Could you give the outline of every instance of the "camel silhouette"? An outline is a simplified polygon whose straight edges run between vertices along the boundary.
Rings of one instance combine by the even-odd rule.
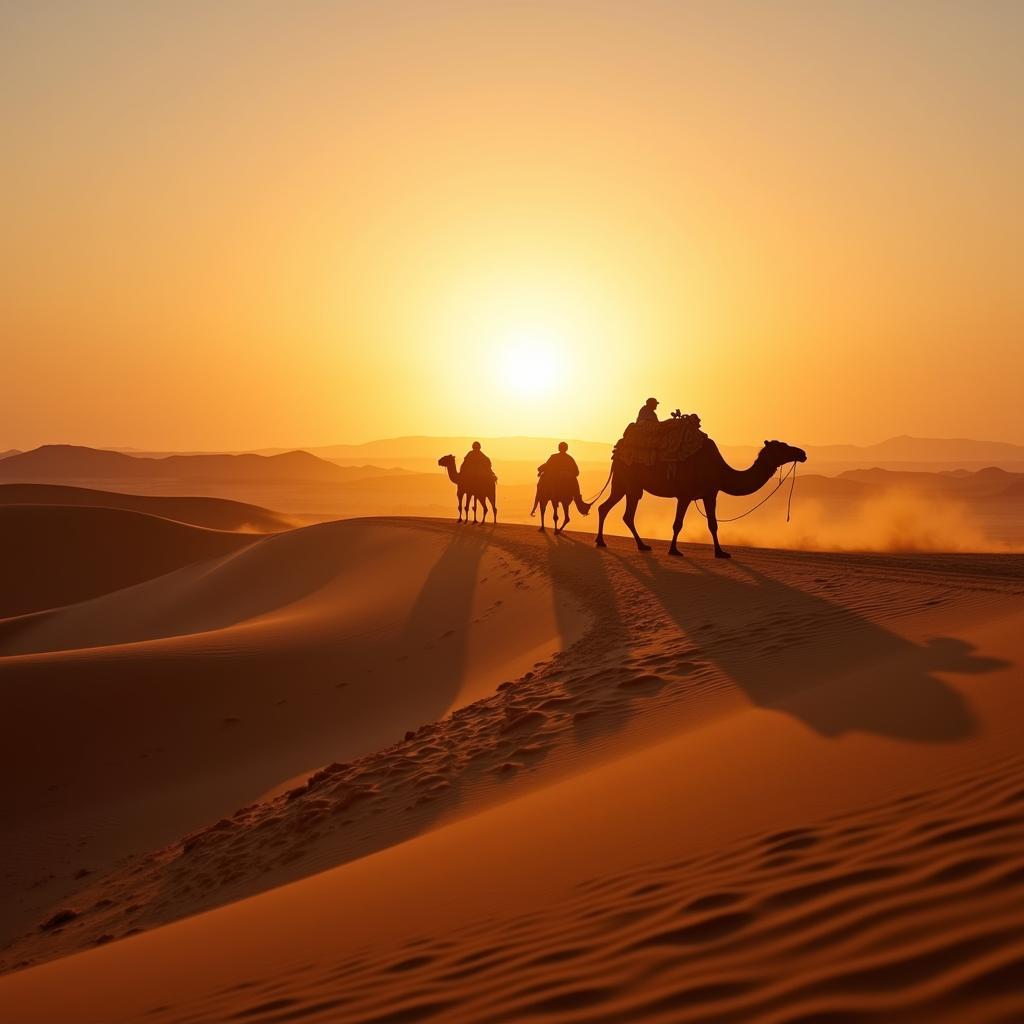
[[[708,439],[698,451],[682,462],[658,462],[653,465],[628,464],[613,458],[610,496],[599,507],[599,523],[595,544],[605,548],[603,529],[606,515],[623,497],[627,499],[623,519],[641,551],[651,550],[635,529],[635,511],[644,491],[656,496],[676,498],[677,504],[669,555],[682,556],[676,544],[686,510],[692,501],[700,499],[703,503],[716,558],[730,558],[719,544],[716,505],[718,492],[739,496],[752,494],[761,488],[782,465],[793,462],[806,462],[805,451],[777,440],[766,441],[751,467],[738,471],[726,463],[714,441]]]
[[[488,500],[492,510],[494,523],[497,523],[497,511],[495,498],[496,488],[494,479],[487,480],[470,473],[465,481],[456,468],[456,460],[454,455],[448,454],[438,460],[438,465],[446,469],[449,477],[457,488],[458,522],[469,521],[469,506],[472,498],[473,522],[477,522],[477,508],[478,502],[482,507],[483,516],[482,521],[486,522]]]
[[[538,479],[535,500],[530,516],[534,516],[539,505],[541,513],[540,532],[545,530],[545,514],[548,504],[552,505],[555,533],[560,534],[570,522],[569,508],[574,502],[581,515],[588,515],[591,507],[580,498],[575,478],[553,473],[542,473]],[[559,505],[563,507],[564,518],[560,527],[558,512]]]

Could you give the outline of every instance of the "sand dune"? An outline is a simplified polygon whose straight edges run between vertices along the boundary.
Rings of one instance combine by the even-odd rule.
[[[7,630],[2,618],[60,606],[123,588],[171,571],[192,562],[239,550],[252,540],[244,534],[206,530],[128,510],[80,507],[12,505],[0,507],[0,562],[4,567],[5,582],[0,591],[0,637]]]
[[[437,521],[377,521],[329,524],[263,539],[240,552],[133,588],[138,600],[112,610],[117,594],[62,611],[49,626],[95,636],[110,617],[149,640],[109,634],[100,648],[0,658],[0,686],[18,695],[17,720],[32,723],[70,699],[68,719],[91,728],[59,732],[43,757],[17,742],[2,776],[23,765],[14,821],[24,829],[48,798],[63,816],[83,793],[48,795],[49,774],[92,762],[141,725],[134,714],[106,723],[72,695],[87,689],[98,708],[120,708],[119,663],[141,665],[164,752],[150,751],[145,778],[126,780],[128,758],[86,781],[91,809],[78,828],[132,808],[153,821],[133,835],[145,853],[118,860],[129,838],[108,827],[106,859],[31,838],[60,877],[17,886],[3,966],[66,957],[0,981],[0,1011],[24,1021],[213,1020],[686,1020],[705,1021],[1014,1020],[1024,1007],[1016,977],[1024,956],[1023,763],[1019,753],[1023,560],[1007,556],[868,556],[739,552],[734,563],[716,563],[698,548],[682,564],[638,553],[622,542],[601,553],[570,535],[556,540],[516,526],[476,532]],[[482,674],[469,651],[445,662],[445,626],[468,623],[487,651]],[[257,803],[230,800],[295,776],[296,749],[326,767]],[[541,607],[554,617],[536,633],[538,655],[511,665]],[[365,685],[360,669],[381,666],[384,651],[396,669]],[[270,696],[303,706],[289,725]],[[245,703],[241,723],[217,717]]]
[[[153,497],[52,484],[0,484],[0,506],[15,505],[52,505],[68,507],[82,506],[128,510],[214,530],[259,533],[277,532],[295,525],[286,518],[259,506],[220,498],[167,496]]]
[[[7,714],[21,726],[0,751],[0,796],[15,839],[4,847],[0,868],[19,895],[4,907],[4,936],[20,931],[51,899],[80,886],[79,871],[100,872],[126,853],[156,846],[256,798],[285,780],[337,757],[358,757],[398,741],[407,732],[489,692],[575,638],[583,623],[570,598],[553,594],[549,581],[519,566],[481,532],[453,537],[401,527],[345,522],[259,538],[229,535],[246,546],[93,600],[0,623],[0,680]],[[133,513],[75,509],[75,513],[137,516]]]

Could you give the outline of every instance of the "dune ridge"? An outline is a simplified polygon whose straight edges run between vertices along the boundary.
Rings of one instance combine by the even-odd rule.
[[[0,505],[53,505],[66,507],[79,506],[120,509],[139,512],[189,525],[215,530],[252,533],[272,533],[291,528],[294,524],[285,517],[259,506],[222,498],[179,496],[145,496],[54,484],[0,484]]]
[[[238,1018],[268,1024],[295,1020],[360,1022],[391,1020],[500,1022],[582,1020],[612,1024],[641,1020],[719,1024],[829,1022],[1014,1021],[1024,1012],[1024,991],[1018,983],[1024,964],[1024,858],[1024,757],[1005,756],[929,786],[794,827],[761,830],[711,851],[676,859],[641,862],[624,871],[582,878],[559,899],[525,911],[514,910],[450,929],[405,934],[401,943],[346,943],[352,950],[340,959],[303,949],[307,959],[274,979],[246,978],[246,983],[153,1004],[146,1018],[166,1024]]]
[[[236,551],[251,543],[252,538],[244,534],[206,529],[126,509],[17,504],[0,506],[0,562],[4,565],[5,585],[0,590],[0,651],[4,635],[13,624],[2,620],[72,603],[119,590],[201,560]]]
[[[952,637],[910,642],[892,627],[901,621],[955,613],[960,622],[982,621],[1024,591],[1024,560],[977,556],[929,559],[746,553],[743,566],[695,559],[680,564],[642,558],[618,543],[604,556],[568,536],[555,542],[519,527],[493,530],[487,541],[585,601],[592,623],[584,638],[520,679],[443,720],[427,721],[398,744],[322,769],[277,798],[247,807],[68,893],[78,915],[65,926],[26,933],[5,956],[5,966],[87,947],[102,939],[208,909],[411,839],[440,822],[471,815],[507,797],[580,771],[664,735],[692,731],[751,706],[784,708],[818,736],[841,737],[852,732],[928,744],[951,744],[969,737],[976,727],[970,707],[938,675],[947,671],[981,675],[1004,668],[1005,662],[974,653],[970,644]],[[467,535],[451,524],[410,520],[399,527],[410,534],[441,539]],[[393,532],[399,525],[378,520],[373,528]],[[852,686],[855,703],[841,696]]]
[[[201,1021],[743,1021],[1014,1021],[1024,1001],[1014,981],[1024,959],[1024,760],[1019,753],[1023,557],[1001,555],[861,555],[736,549],[733,562],[715,562],[701,544],[676,561],[622,542],[597,552],[587,537],[417,519],[339,521],[248,539],[244,546],[83,602],[39,613],[0,653],[0,685],[23,731],[0,754],[0,787],[15,830],[0,869],[10,894],[0,926],[0,1014],[25,1022]]]
[[[0,793],[15,835],[0,855],[0,869],[20,895],[8,904],[0,930],[23,927],[56,894],[76,889],[130,851],[158,845],[336,756],[359,756],[392,743],[417,726],[492,691],[502,680],[519,675],[575,637],[585,622],[572,603],[500,550],[489,552],[486,534],[429,534],[401,525],[337,522],[266,536],[227,535],[242,544],[237,550],[84,602],[0,622],[0,680],[8,713],[23,726],[0,751]]]

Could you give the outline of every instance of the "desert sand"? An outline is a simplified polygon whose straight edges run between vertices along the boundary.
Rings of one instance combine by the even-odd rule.
[[[1021,754],[1024,558],[1012,555],[834,554],[734,548],[733,561],[715,562],[701,543],[677,561],[614,538],[599,552],[586,532],[555,537],[523,526],[469,527],[434,519],[352,519],[255,536],[121,508],[138,530],[166,529],[175,564],[142,566],[129,581],[91,575],[91,593],[65,604],[56,567],[48,573],[52,602],[0,621],[0,684],[9,723],[0,776],[8,839],[1,856],[0,1019],[23,1022],[368,1021],[1019,1021],[1024,1014],[1024,758]],[[96,516],[96,509],[22,507],[17,529],[43,531],[49,516]],[[76,579],[89,554],[64,551],[64,579]],[[120,536],[120,522],[91,523],[89,536]]]

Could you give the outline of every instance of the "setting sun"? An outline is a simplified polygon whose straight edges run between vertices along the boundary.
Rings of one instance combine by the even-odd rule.
[[[564,383],[565,355],[565,341],[554,333],[538,329],[511,331],[499,344],[499,355],[497,366],[500,382],[505,391],[524,398],[535,398],[546,397],[561,389]]]

